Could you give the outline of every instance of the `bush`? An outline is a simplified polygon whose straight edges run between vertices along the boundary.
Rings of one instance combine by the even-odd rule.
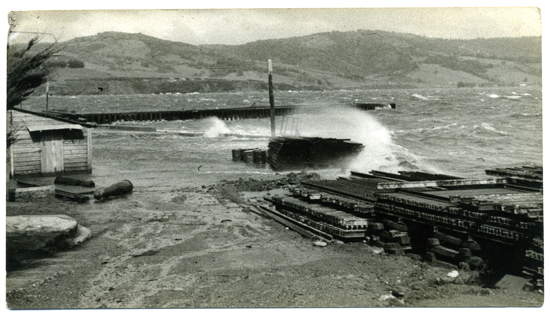
[[[85,66],[84,62],[75,59],[71,59],[70,61],[69,59],[67,66],[70,68],[84,68]]]

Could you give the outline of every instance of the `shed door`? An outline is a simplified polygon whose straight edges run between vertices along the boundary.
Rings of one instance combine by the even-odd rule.
[[[42,173],[52,173],[61,172],[64,170],[63,155],[63,138],[61,134],[48,134],[41,136],[41,165]]]

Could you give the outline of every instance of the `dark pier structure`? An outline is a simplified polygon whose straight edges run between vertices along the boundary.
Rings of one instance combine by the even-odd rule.
[[[486,170],[486,174],[492,176],[485,179],[465,179],[453,176],[415,172],[402,172],[396,174],[379,171],[364,173],[352,172],[350,176],[332,180],[302,182],[299,186],[291,187],[289,195],[268,196],[264,197],[276,208],[263,207],[295,223],[314,230],[324,238],[337,238],[341,240],[361,239],[381,248],[387,253],[394,254],[415,253],[423,256],[425,261],[445,268],[477,271],[491,283],[497,281],[507,274],[523,277],[528,289],[544,289],[542,166],[526,166],[517,168],[499,168]]]
[[[223,120],[254,119],[259,118],[270,118],[270,106],[260,107],[242,107],[214,109],[181,110],[159,111],[112,112],[108,113],[86,113],[80,114],[66,111],[50,110],[41,113],[52,116],[82,122],[101,124],[107,124],[118,121],[144,121],[177,120],[200,119],[211,117],[216,117]],[[319,106],[307,105],[295,105],[291,106],[278,106],[273,109],[276,116],[286,116],[298,112],[314,113],[319,110]],[[356,103],[349,105],[330,105],[325,107],[355,107],[362,110],[372,110],[386,108],[390,108],[395,109],[395,103],[386,104],[376,103]]]

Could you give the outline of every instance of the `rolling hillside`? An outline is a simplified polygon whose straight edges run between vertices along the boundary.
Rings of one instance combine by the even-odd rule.
[[[235,91],[240,90],[262,90],[266,88],[267,74],[266,59],[272,59],[274,66],[274,84],[277,89],[299,89],[318,90],[352,88],[406,88],[442,86],[450,87],[479,85],[541,85],[541,37],[535,37],[458,40],[439,39],[392,32],[359,30],[351,32],[332,32],[282,39],[256,41],[241,45],[212,45],[196,46],[184,43],[168,41],[140,34],[107,32],[92,36],[78,38],[62,43],[66,46],[57,58],[83,63],[83,67],[60,66],[51,88],[52,94],[143,93]]]

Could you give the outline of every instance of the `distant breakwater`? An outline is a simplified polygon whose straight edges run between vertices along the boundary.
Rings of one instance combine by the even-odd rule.
[[[260,107],[229,108],[219,109],[189,110],[153,111],[118,112],[104,113],[92,113],[80,114],[63,111],[49,111],[44,113],[48,115],[82,122],[100,124],[107,124],[118,121],[149,121],[172,120],[178,120],[201,119],[211,117],[216,117],[222,120],[232,120],[245,119],[268,118],[270,115],[270,107],[266,106]],[[275,116],[285,116],[294,113],[298,111],[312,113],[319,110],[319,107],[314,105],[295,105],[293,106],[276,106],[274,109]],[[396,105],[395,103],[384,104],[380,103],[355,103],[351,105],[331,105],[331,107],[355,107],[362,110],[372,110],[386,108],[395,109]]]

